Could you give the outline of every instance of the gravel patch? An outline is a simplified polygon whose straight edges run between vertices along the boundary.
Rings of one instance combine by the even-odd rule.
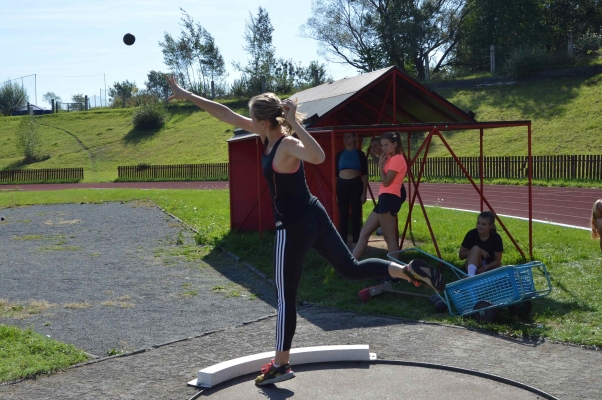
[[[275,293],[273,287],[260,278],[250,274],[247,268],[219,254],[210,254],[202,261],[199,256],[190,258],[185,253],[208,251],[194,244],[193,232],[149,202],[73,204],[19,207],[2,210],[5,221],[0,223],[0,253],[3,259],[0,268],[0,298],[11,304],[24,306],[18,315],[0,315],[0,323],[32,329],[59,341],[72,344],[96,356],[104,356],[160,344],[239,324],[275,312]]]

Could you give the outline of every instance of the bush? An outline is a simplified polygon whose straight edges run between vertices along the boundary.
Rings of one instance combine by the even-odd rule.
[[[510,75],[516,78],[521,79],[528,78],[544,70],[548,66],[549,56],[545,51],[534,48],[522,48],[517,50],[509,56],[504,66],[504,70]]]
[[[132,121],[135,128],[138,129],[150,129],[161,128],[165,123],[167,119],[167,114],[164,108],[158,104],[153,105],[146,105],[141,107],[134,112]]]
[[[593,52],[599,50],[602,46],[602,35],[594,33],[587,33],[577,39],[574,44],[574,50],[576,55],[589,55]]]
[[[7,83],[0,87],[0,108],[3,112],[5,116],[9,116],[14,111],[26,105],[28,100],[27,91],[20,86],[17,82],[13,82],[7,81]]]
[[[42,148],[43,144],[41,135],[39,131],[39,126],[34,116],[23,116],[20,122],[17,132],[17,148],[24,156],[25,162],[34,162],[43,160],[48,158],[48,156],[42,153]]]

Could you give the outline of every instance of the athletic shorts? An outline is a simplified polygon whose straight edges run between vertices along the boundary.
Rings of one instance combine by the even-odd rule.
[[[391,213],[391,215],[395,217],[400,210],[402,204],[401,197],[396,195],[387,193],[379,194],[378,203],[374,208],[373,212],[380,214]]]

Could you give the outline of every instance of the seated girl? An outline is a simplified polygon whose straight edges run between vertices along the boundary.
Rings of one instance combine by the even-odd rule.
[[[476,228],[471,230],[466,234],[459,251],[459,257],[466,260],[465,264],[467,271],[469,277],[481,273],[497,268],[501,266],[503,251],[503,245],[501,237],[496,231],[495,222],[495,214],[490,211],[484,211],[478,215]]]

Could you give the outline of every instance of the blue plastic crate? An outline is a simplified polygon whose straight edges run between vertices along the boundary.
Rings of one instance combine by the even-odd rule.
[[[539,261],[534,261],[518,265],[505,266],[471,277],[467,277],[466,273],[455,266],[417,248],[409,248],[388,254],[389,259],[402,265],[407,265],[395,257],[402,253],[411,252],[416,252],[439,263],[440,266],[447,266],[460,280],[447,283],[444,293],[439,295],[447,304],[449,311],[452,315],[467,315],[477,312],[474,308],[479,301],[488,301],[491,305],[480,310],[498,307],[505,307],[525,301],[548,295],[552,289],[551,282],[545,265]],[[545,283],[540,284],[540,289],[536,287],[532,270],[536,268],[540,270],[541,276],[545,278]]]
[[[447,284],[445,294],[458,313],[463,315],[472,312],[476,303],[483,300],[490,302],[494,306],[516,302],[524,296],[523,279],[519,278],[516,268],[512,267],[502,267],[488,272]]]

